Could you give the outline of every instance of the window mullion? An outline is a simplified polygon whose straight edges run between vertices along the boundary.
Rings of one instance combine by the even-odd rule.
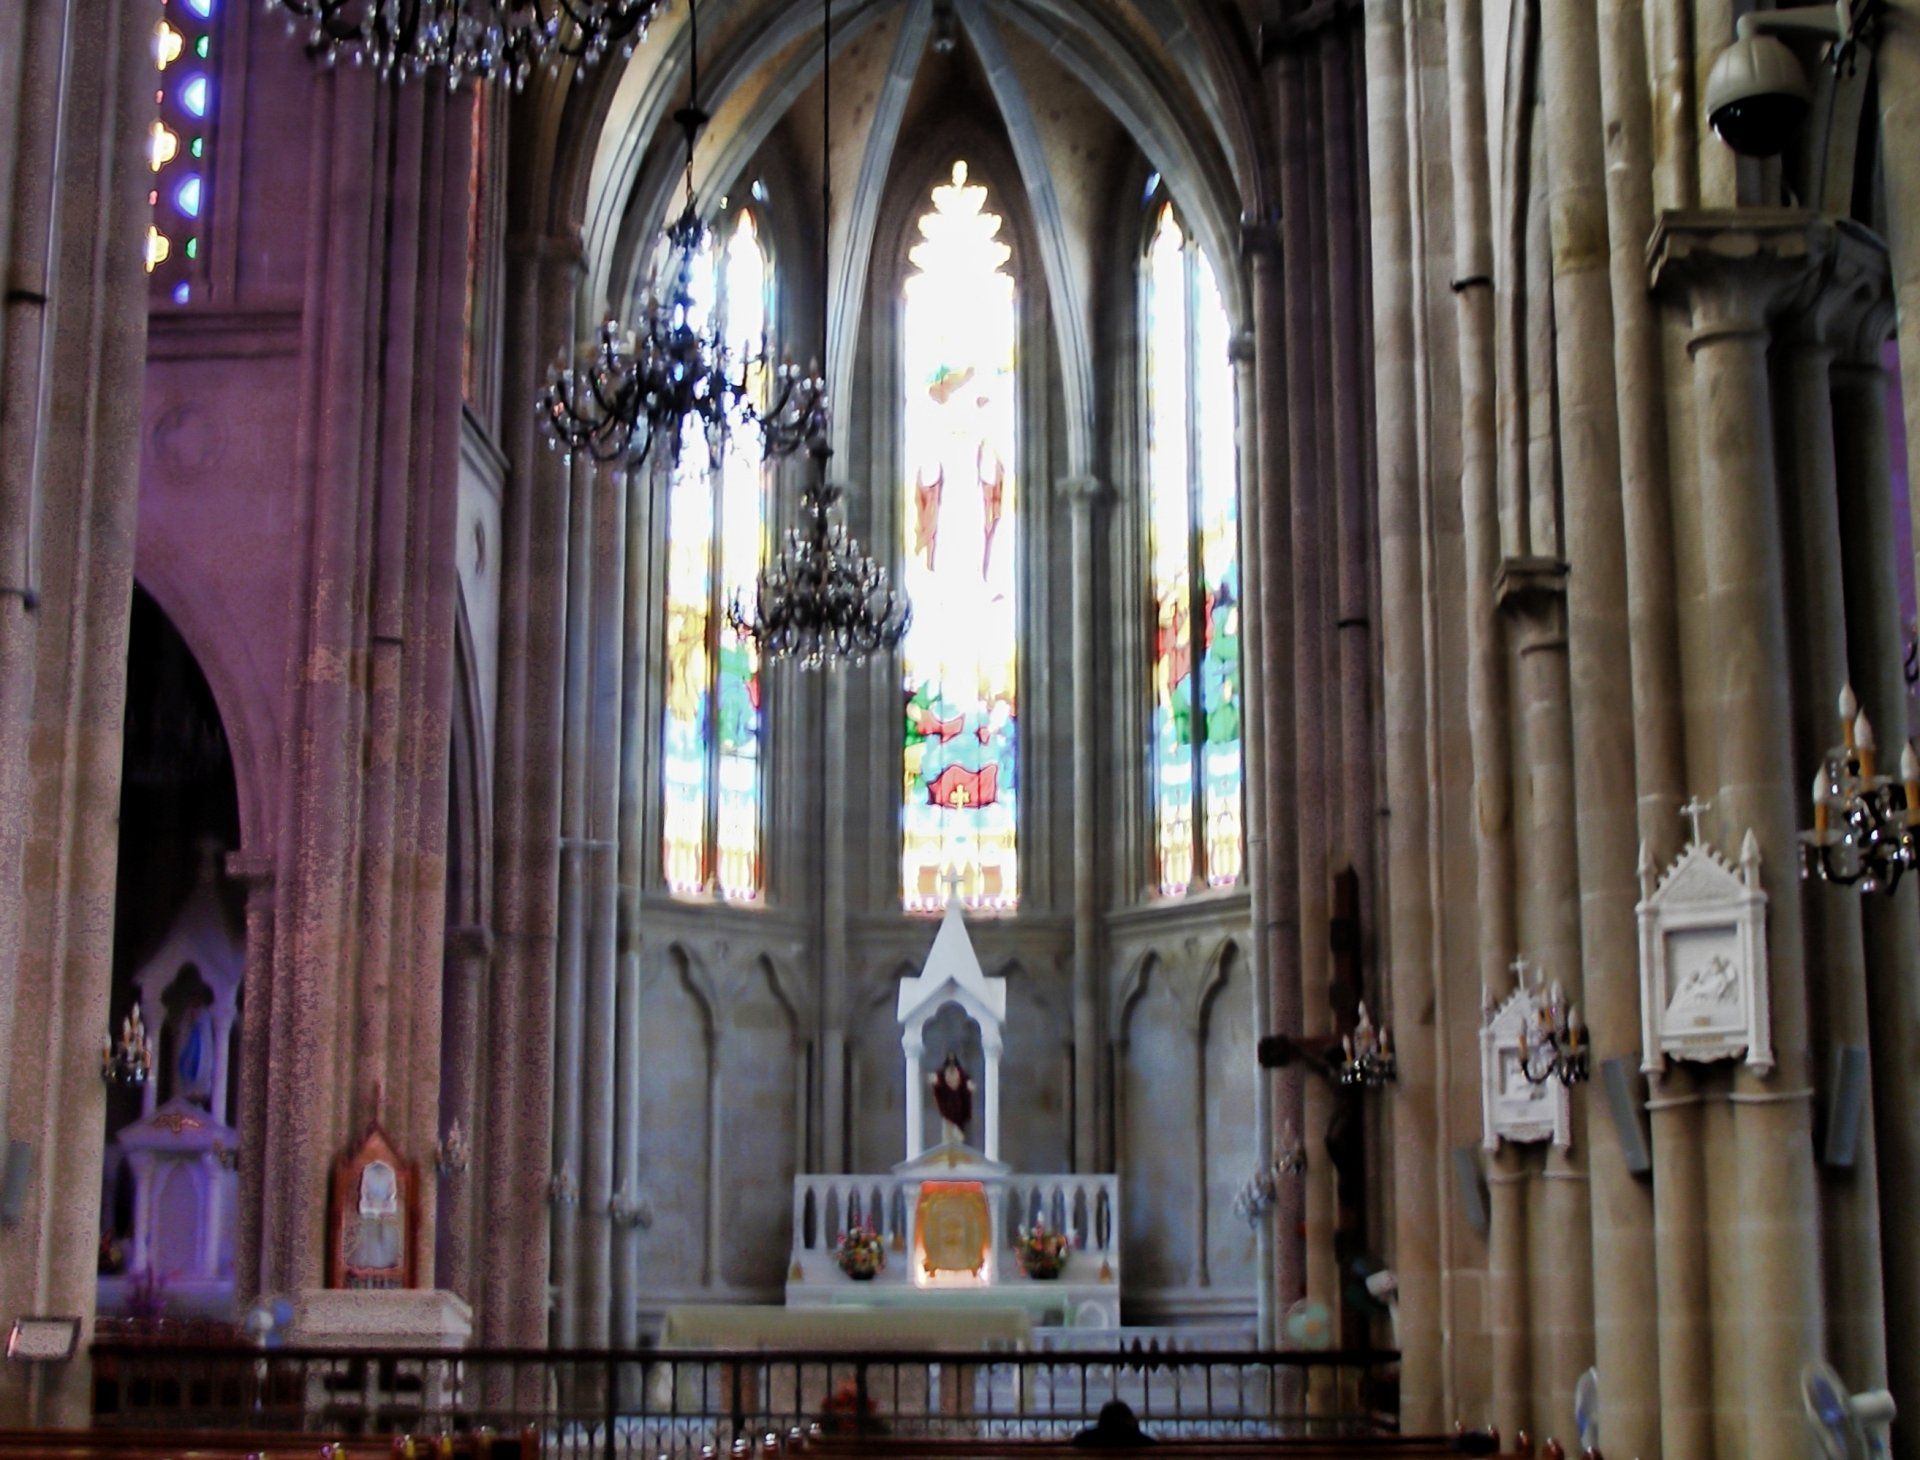
[[[1191,793],[1193,885],[1206,886],[1208,877],[1206,853],[1207,810],[1204,774],[1205,720],[1204,671],[1205,586],[1201,539],[1202,492],[1200,479],[1202,456],[1199,438],[1197,306],[1198,281],[1193,242],[1189,239],[1184,250],[1182,325],[1185,370],[1182,406],[1187,440],[1189,614],[1188,627]]]
[[[719,859],[719,823],[721,744],[719,719],[721,624],[724,607],[724,481],[725,455],[708,450],[709,534],[708,552],[709,580],[708,612],[705,628],[706,662],[703,748],[706,760],[705,799],[703,822],[702,878],[707,890],[717,894],[720,888]],[[726,273],[720,245],[716,245],[713,275],[715,298],[710,322],[718,338],[725,338]]]

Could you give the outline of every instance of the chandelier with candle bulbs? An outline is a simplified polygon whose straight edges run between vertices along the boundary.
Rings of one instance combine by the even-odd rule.
[[[803,369],[786,360],[771,368],[764,400],[758,398],[756,374],[774,354],[763,339],[753,353],[734,350],[706,301],[696,299],[693,275],[709,235],[695,201],[694,158],[697,139],[710,118],[699,102],[698,10],[689,0],[690,58],[689,104],[674,114],[685,144],[685,204],[664,235],[668,268],[666,285],[644,291],[635,328],[609,319],[577,362],[553,365],[537,400],[537,411],[550,448],[630,470],[642,465],[662,441],[672,462],[678,463],[688,429],[703,431],[716,458],[737,423],[758,425],[767,457],[786,457],[826,436],[830,425],[825,378],[818,368]]]
[[[1589,1078],[1590,1041],[1576,1005],[1570,1005],[1558,980],[1543,988],[1543,974],[1533,969],[1529,1016],[1521,1022],[1517,1041],[1518,1067],[1529,1084],[1540,1085],[1556,1078],[1565,1086],[1583,1083]],[[1519,987],[1528,989],[1529,964],[1522,958],[1512,964]]]
[[[890,583],[887,569],[865,552],[835,513],[845,489],[827,479],[830,457],[823,382],[817,421],[794,425],[790,433],[805,440],[815,471],[800,500],[801,524],[787,531],[781,549],[759,574],[750,596],[736,595],[726,611],[730,627],[755,645],[763,659],[791,659],[808,669],[836,663],[856,664],[899,645],[911,622],[911,607]],[[831,0],[823,0],[821,325],[823,338],[819,375],[824,382],[829,312],[828,284],[831,274],[827,242],[831,213]]]
[[[146,1084],[151,1077],[153,1065],[152,1050],[137,1003],[123,1021],[119,1041],[108,1039],[103,1043],[100,1070],[102,1079],[110,1086],[135,1087]]]
[[[1335,1068],[1337,1083],[1348,1087],[1378,1088],[1397,1080],[1397,1061],[1389,1030],[1385,1024],[1375,1025],[1365,1004],[1360,1002],[1355,1027],[1351,1033],[1340,1036],[1341,1058]]]
[[[538,66],[556,67],[564,58],[595,65],[609,54],[630,55],[668,0],[267,0],[287,13],[289,28],[296,33],[304,22],[308,50],[326,61],[370,65],[384,77],[412,78],[443,70],[451,87],[467,79],[497,80],[520,90]]]
[[[1813,875],[1840,886],[1857,886],[1862,893],[1894,891],[1903,873],[1920,863],[1920,844],[1914,829],[1920,814],[1920,761],[1911,742],[1902,743],[1898,781],[1877,773],[1878,751],[1874,729],[1849,685],[1842,688],[1837,705],[1842,741],[1826,753],[1814,778],[1811,793],[1814,826],[1801,835],[1803,879]]]

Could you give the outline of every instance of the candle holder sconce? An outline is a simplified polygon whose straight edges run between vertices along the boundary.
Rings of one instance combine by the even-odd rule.
[[[1849,686],[1842,688],[1837,704],[1843,743],[1831,748],[1823,758],[1812,784],[1813,828],[1801,834],[1801,879],[1816,878],[1840,886],[1855,886],[1862,894],[1881,892],[1891,896],[1906,871],[1920,864],[1920,838],[1916,838],[1916,819],[1920,817],[1920,759],[1910,741],[1902,744],[1898,780],[1877,773],[1878,749],[1873,727]]]

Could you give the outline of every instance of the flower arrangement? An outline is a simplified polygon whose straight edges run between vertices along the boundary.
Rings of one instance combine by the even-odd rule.
[[[1051,1231],[1044,1220],[1038,1220],[1030,1227],[1019,1228],[1016,1252],[1021,1269],[1030,1279],[1049,1280],[1058,1278],[1066,1263],[1071,1244],[1066,1234]]]
[[[869,1280],[885,1266],[886,1257],[884,1243],[879,1233],[873,1227],[855,1224],[842,1234],[836,1246],[834,1255],[836,1263],[849,1278],[860,1281]]]

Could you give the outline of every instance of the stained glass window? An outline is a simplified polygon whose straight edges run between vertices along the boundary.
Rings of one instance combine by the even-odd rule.
[[[1181,895],[1196,886],[1232,886],[1240,878],[1243,858],[1239,530],[1234,391],[1227,317],[1214,270],[1167,204],[1160,205],[1145,265],[1147,533],[1151,605],[1152,771],[1155,883],[1162,895]]]
[[[903,341],[905,447],[903,581],[915,611],[903,648],[904,712],[903,901],[908,910],[943,906],[951,873],[967,906],[1007,910],[1017,905],[1018,700],[1017,695],[1016,293],[1000,216],[986,209],[987,189],[971,182],[963,160],[933,192],[908,258]]]
[[[764,557],[767,475],[756,433],[742,423],[716,455],[702,431],[689,430],[668,487],[666,626],[663,749],[663,866],[668,887],[685,894],[716,893],[731,902],[756,899],[762,894],[761,809],[762,678],[756,650],[726,623],[723,605],[750,587]],[[754,214],[743,209],[712,234],[695,263],[693,287],[698,325],[711,312],[741,357],[758,356],[772,313],[773,270]],[[750,387],[764,392],[766,382],[749,378]]]
[[[187,304],[204,277],[206,224],[212,198],[210,181],[217,0],[162,0],[160,17],[153,30],[153,56],[156,68],[155,115],[147,130],[146,158],[152,180],[149,196],[152,213],[144,244],[145,263],[156,292],[175,303]]]

